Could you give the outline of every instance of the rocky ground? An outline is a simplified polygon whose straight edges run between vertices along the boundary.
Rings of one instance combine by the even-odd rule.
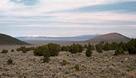
[[[87,57],[85,56],[85,52],[76,54],[72,54],[68,52],[60,52],[59,56],[53,57],[51,57],[51,59],[49,63],[42,63],[42,60],[40,60],[44,57],[34,56],[32,51],[26,53],[18,52],[10,52],[10,51],[6,54],[0,53],[0,78],[136,78],[136,55],[126,55],[114,56],[114,51],[108,51],[100,54],[95,51],[93,51],[93,53],[92,57]],[[12,58],[14,64],[10,65],[7,64],[7,60],[10,58]],[[64,60],[68,61],[66,65],[62,65],[61,62]],[[79,66],[79,70],[78,70],[74,67],[77,65]]]

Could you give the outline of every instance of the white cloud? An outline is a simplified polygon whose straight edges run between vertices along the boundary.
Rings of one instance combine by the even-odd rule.
[[[4,12],[7,15],[13,15],[28,16],[42,15],[46,14],[46,12],[61,10],[70,9],[76,8],[84,6],[92,5],[101,4],[110,3],[117,2],[132,1],[136,1],[136,0],[39,0],[37,4],[30,6],[25,5],[17,3],[12,2],[9,0],[0,0],[0,11]]]
[[[13,10],[25,8],[27,6],[25,6],[21,4],[14,3],[9,0],[0,0],[0,11],[13,11]]]
[[[110,32],[111,30],[105,30],[107,29],[120,29],[122,33],[123,33],[127,32],[119,27],[121,27],[124,25],[118,25],[99,25],[100,24],[105,22],[118,21],[125,21],[136,22],[136,14],[123,14],[107,12],[103,12],[87,13],[49,13],[50,11],[54,11],[70,9],[77,8],[90,5],[102,4],[118,2],[131,1],[136,1],[136,0],[39,0],[39,3],[29,6],[12,2],[9,0],[0,0],[0,16],[6,16],[2,18],[0,18],[0,25],[10,26],[27,27],[48,27],[69,28],[87,28],[91,30],[89,31],[83,30],[82,32],[81,30],[75,31],[70,31],[71,33],[71,35],[76,35],[93,33],[94,34]],[[70,33],[65,32],[61,34],[62,30],[61,32],[56,32],[56,34],[54,34],[50,32],[47,33],[49,34],[44,34],[44,33],[41,35],[50,35],[63,36]],[[36,16],[46,16],[53,16],[53,18],[31,18],[31,17]],[[125,29],[130,28],[136,28],[136,25],[125,25],[124,24]],[[30,18],[22,18],[21,16],[29,17],[30,16]],[[106,31],[94,30],[97,29],[101,29]],[[32,35],[36,34],[34,33],[28,33]],[[86,23],[91,23],[87,25]],[[80,24],[80,23],[84,23],[85,24]],[[132,32],[130,30],[130,29],[128,31]],[[37,34],[35,35],[39,35],[41,34]],[[97,25],[94,24],[99,24]],[[118,30],[116,31],[119,32]],[[65,29],[64,31],[66,31]],[[113,30],[114,31],[116,30]]]

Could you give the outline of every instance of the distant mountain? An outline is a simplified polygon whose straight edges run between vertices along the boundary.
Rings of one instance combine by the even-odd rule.
[[[0,34],[0,45],[23,45],[27,44],[27,43],[19,40],[15,38],[8,35],[2,34]]]
[[[81,36],[68,37],[46,37],[42,36],[36,37],[18,37],[16,38],[24,41],[30,40],[28,41],[33,40],[39,40],[37,41],[42,40],[42,41],[45,40],[58,40],[71,41],[79,41],[86,40],[96,37],[98,35],[83,35]]]
[[[127,42],[131,39],[121,34],[117,33],[110,33],[108,34],[101,35],[91,39],[87,40],[86,42],[94,43],[98,43],[103,41],[106,42]]]

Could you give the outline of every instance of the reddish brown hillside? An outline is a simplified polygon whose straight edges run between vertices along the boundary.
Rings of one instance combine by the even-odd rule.
[[[129,38],[121,34],[117,33],[111,33],[107,34],[101,35],[89,40],[87,40],[87,42],[96,43],[103,42],[101,41],[108,42],[126,42],[130,40]]]

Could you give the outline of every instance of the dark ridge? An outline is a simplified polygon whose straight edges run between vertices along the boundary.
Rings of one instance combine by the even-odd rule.
[[[27,45],[29,44],[25,42],[17,39],[8,35],[2,34],[0,34],[0,45]]]

